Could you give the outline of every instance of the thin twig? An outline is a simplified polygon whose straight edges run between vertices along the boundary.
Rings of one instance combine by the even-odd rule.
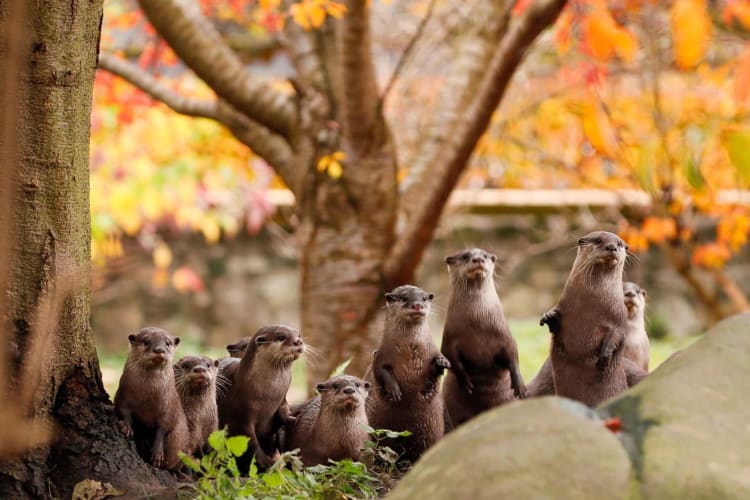
[[[422,37],[424,30],[432,15],[436,4],[436,0],[431,0],[426,13],[418,25],[417,29],[405,48],[400,57],[379,99],[378,105],[381,109],[388,95],[395,83],[407,60],[411,54],[418,40]]]

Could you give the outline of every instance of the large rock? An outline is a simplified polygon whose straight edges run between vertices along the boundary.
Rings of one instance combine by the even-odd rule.
[[[605,428],[592,411],[577,403],[559,398],[548,397],[508,405],[488,412],[468,422],[448,435],[424,455],[415,467],[400,482],[388,499],[452,499],[548,498],[553,499],[624,498],[631,469],[629,458],[615,435]]]
[[[550,397],[516,403],[485,413],[451,433],[426,454],[405,477],[389,497],[395,499],[428,498],[432,500],[446,499],[545,498],[626,498],[630,499],[695,498],[750,498],[750,330],[750,313],[727,319],[712,329],[693,345],[670,358],[638,385],[594,411],[565,399]],[[623,431],[616,437],[601,424],[600,418],[620,417]]]
[[[632,496],[646,498],[750,498],[750,314],[743,314],[725,320],[707,332],[699,341],[669,359],[637,386],[602,408],[622,418],[624,426],[624,441],[633,461],[635,474],[639,484]]]

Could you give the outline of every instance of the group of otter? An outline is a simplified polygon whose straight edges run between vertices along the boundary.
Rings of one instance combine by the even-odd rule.
[[[435,344],[426,320],[434,295],[411,285],[399,286],[386,295],[386,312],[382,340],[363,379],[343,374],[316,385],[319,395],[301,404],[289,406],[285,398],[291,383],[291,366],[306,349],[298,330],[282,325],[264,326],[254,334],[226,347],[231,357],[217,361],[201,356],[185,356],[172,367],[172,360],[179,338],[151,326],[129,336],[130,350],[114,401],[125,434],[134,436],[139,453],[157,467],[179,468],[178,450],[188,454],[202,452],[212,431],[225,426],[229,434],[250,436],[249,450],[242,463],[246,470],[253,455],[258,468],[267,468],[276,460],[279,450],[299,449],[302,462],[307,466],[348,458],[357,460],[368,435],[366,426],[412,433],[386,443],[411,463],[452,428],[488,409],[521,398],[555,394],[595,406],[641,380],[648,372],[649,344],[644,325],[645,290],[621,280],[628,246],[614,233],[598,231],[579,238],[576,258],[557,305],[542,316],[540,324],[547,325],[552,335],[550,355],[529,385],[525,386],[519,368],[517,347],[506,320],[493,278],[496,257],[480,249],[471,249],[446,257],[451,283],[451,293],[440,350]],[[441,389],[440,380],[446,369],[448,373]]]

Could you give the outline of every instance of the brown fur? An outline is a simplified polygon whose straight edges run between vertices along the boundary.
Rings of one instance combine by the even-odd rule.
[[[269,467],[274,461],[275,446],[274,435],[280,424],[293,422],[294,418],[290,416],[286,396],[291,382],[292,364],[304,351],[304,343],[296,329],[281,325],[274,325],[260,328],[252,338],[251,342],[245,350],[231,381],[232,384],[225,397],[219,399],[219,415],[220,427],[226,425],[230,435],[245,435],[250,437],[250,453],[255,456],[257,465],[262,469]]]
[[[476,248],[446,257],[451,281],[451,295],[446,317],[441,350],[451,363],[451,372],[447,375],[444,387],[445,403],[453,425],[457,426],[483,411],[515,399],[526,397],[526,388],[519,370],[517,346],[505,319],[503,308],[495,288],[493,277],[495,256]]]
[[[187,421],[190,437],[190,447],[191,453],[201,452],[206,445],[209,435],[218,428],[218,414],[216,396],[218,369],[218,363],[205,356],[185,356],[174,365],[176,389],[181,399],[182,405]]]
[[[437,348],[429,331],[426,319],[433,296],[414,286],[406,285],[398,287],[386,295],[387,305],[383,337],[374,357],[372,367],[368,369],[370,380],[375,389],[368,400],[367,409],[368,420],[373,428],[400,431],[409,430],[410,436],[385,443],[401,454],[403,459],[414,462],[444,434],[443,402],[438,390],[439,378],[450,364]]]
[[[338,461],[345,459],[360,460],[360,451],[368,437],[367,428],[368,422],[365,406],[370,387],[370,383],[356,377],[341,374],[315,386],[320,395],[292,408],[291,413],[297,419],[289,428],[287,439],[287,449],[299,448],[301,458],[305,466],[325,464],[330,460]]]
[[[626,282],[623,286],[627,311],[627,331],[623,353],[624,357],[630,360],[643,371],[648,372],[649,368],[650,348],[649,339],[645,327],[645,319],[646,291],[634,283],[630,282]]]
[[[627,331],[623,351],[623,358],[628,361],[624,364],[629,388],[647,376],[649,359],[649,341],[645,331],[644,318],[645,300],[646,292],[632,282],[627,282],[622,285],[625,298],[625,303],[628,313]],[[548,356],[537,374],[528,385],[529,397],[537,397],[547,395],[554,395],[555,391],[551,361]]]
[[[233,343],[226,346],[227,350],[231,358],[241,358],[247,346],[251,341],[253,337],[244,337]]]
[[[627,316],[624,300],[622,274],[628,248],[616,234],[597,230],[579,239],[577,255],[557,306],[543,317],[543,321],[556,314],[559,325],[558,333],[554,333],[552,338],[551,359],[556,394],[594,406],[626,389],[628,385],[623,362],[623,349],[627,327]]]
[[[139,453],[155,466],[175,470],[181,465],[177,452],[190,452],[188,428],[185,415],[176,389],[172,361],[176,347],[179,343],[179,337],[173,337],[163,329],[152,327],[142,328],[137,334],[129,334],[130,349],[114,400],[115,408],[122,419],[121,426],[124,433],[135,438]]]

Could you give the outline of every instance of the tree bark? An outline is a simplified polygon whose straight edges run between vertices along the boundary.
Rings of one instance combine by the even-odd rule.
[[[14,51],[21,54],[21,65],[3,70],[17,70],[12,80],[18,87],[16,100],[3,102],[3,110],[14,110],[16,131],[0,133],[4,179],[18,179],[3,192],[9,211],[1,214],[3,228],[9,230],[13,244],[1,272],[7,273],[5,315],[8,319],[5,332],[19,345],[21,358],[14,377],[15,388],[3,393],[5,404],[24,404],[29,416],[52,425],[52,441],[0,466],[0,498],[69,496],[75,483],[87,477],[125,487],[132,481],[143,485],[169,483],[172,477],[162,475],[160,480],[138,457],[131,443],[115,430],[115,414],[103,386],[89,321],[90,224],[89,207],[89,121],[103,0],[74,0],[64,3],[15,1],[25,3],[24,38],[4,41],[0,48],[0,62]],[[8,33],[12,0],[0,0],[1,33]],[[19,401],[15,394],[30,395]]]

